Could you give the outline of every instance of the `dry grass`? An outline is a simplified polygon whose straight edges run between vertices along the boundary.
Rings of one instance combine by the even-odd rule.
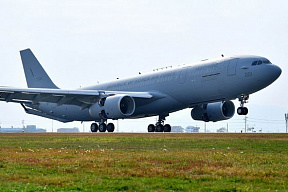
[[[33,134],[21,133],[19,134],[0,134],[0,190],[43,191],[93,191],[97,190],[108,191],[199,191],[288,191],[288,134],[282,134],[118,134]]]

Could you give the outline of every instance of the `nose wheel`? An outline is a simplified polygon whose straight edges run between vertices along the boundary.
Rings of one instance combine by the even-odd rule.
[[[242,95],[238,98],[240,102],[240,106],[237,110],[237,114],[240,115],[247,115],[248,113],[248,108],[244,107],[244,104],[247,103],[248,103],[249,95]]]
[[[244,107],[239,107],[237,110],[237,114],[240,115],[247,115],[248,113],[248,108]]]

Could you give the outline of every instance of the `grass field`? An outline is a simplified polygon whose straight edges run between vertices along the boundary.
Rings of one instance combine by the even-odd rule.
[[[33,134],[26,133],[10,134],[0,133],[0,191],[224,191],[288,191],[288,134],[161,134],[133,134],[111,133],[61,134],[57,133]]]

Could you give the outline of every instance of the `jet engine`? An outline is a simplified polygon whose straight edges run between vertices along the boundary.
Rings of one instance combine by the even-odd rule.
[[[127,95],[113,95],[115,96],[111,96],[104,98],[100,99],[98,103],[93,104],[89,109],[89,113],[92,117],[96,118],[109,119],[116,119],[123,118],[129,116],[133,114],[135,110],[135,102],[133,98]]]
[[[233,102],[231,101],[224,101],[222,102],[218,102],[206,104],[202,105],[203,106],[198,106],[192,109],[191,113],[191,117],[195,120],[201,120],[207,122],[211,121],[215,122],[217,121],[226,120],[232,118],[235,112],[235,107]]]

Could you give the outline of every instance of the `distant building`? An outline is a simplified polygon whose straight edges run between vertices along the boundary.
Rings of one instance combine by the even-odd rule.
[[[23,132],[32,133],[37,132],[38,133],[42,133],[46,132],[46,130],[41,128],[36,128],[36,125],[27,125],[26,128],[23,128]]]
[[[226,133],[227,131],[228,130],[224,127],[217,129],[217,133]]]
[[[256,133],[255,128],[253,127],[248,127],[247,129],[247,133],[248,132]]]
[[[8,128],[4,128],[0,127],[0,132],[5,133],[19,133],[24,132],[31,133],[38,132],[36,133],[43,132],[41,133],[46,132],[46,130],[41,128],[36,128],[36,125],[27,125],[26,127],[22,128],[12,128],[14,127]]]
[[[184,132],[184,128],[183,128],[180,126],[172,126],[171,128],[171,132],[175,132],[182,133]]]
[[[23,128],[16,128],[10,127],[12,128],[4,128],[0,127],[0,132],[5,133],[19,133],[23,132]]]
[[[191,126],[187,126],[185,130],[186,133],[199,133],[199,131],[200,127]]]
[[[79,128],[75,127],[73,128],[61,128],[57,129],[57,132],[60,133],[78,133],[79,132]]]

